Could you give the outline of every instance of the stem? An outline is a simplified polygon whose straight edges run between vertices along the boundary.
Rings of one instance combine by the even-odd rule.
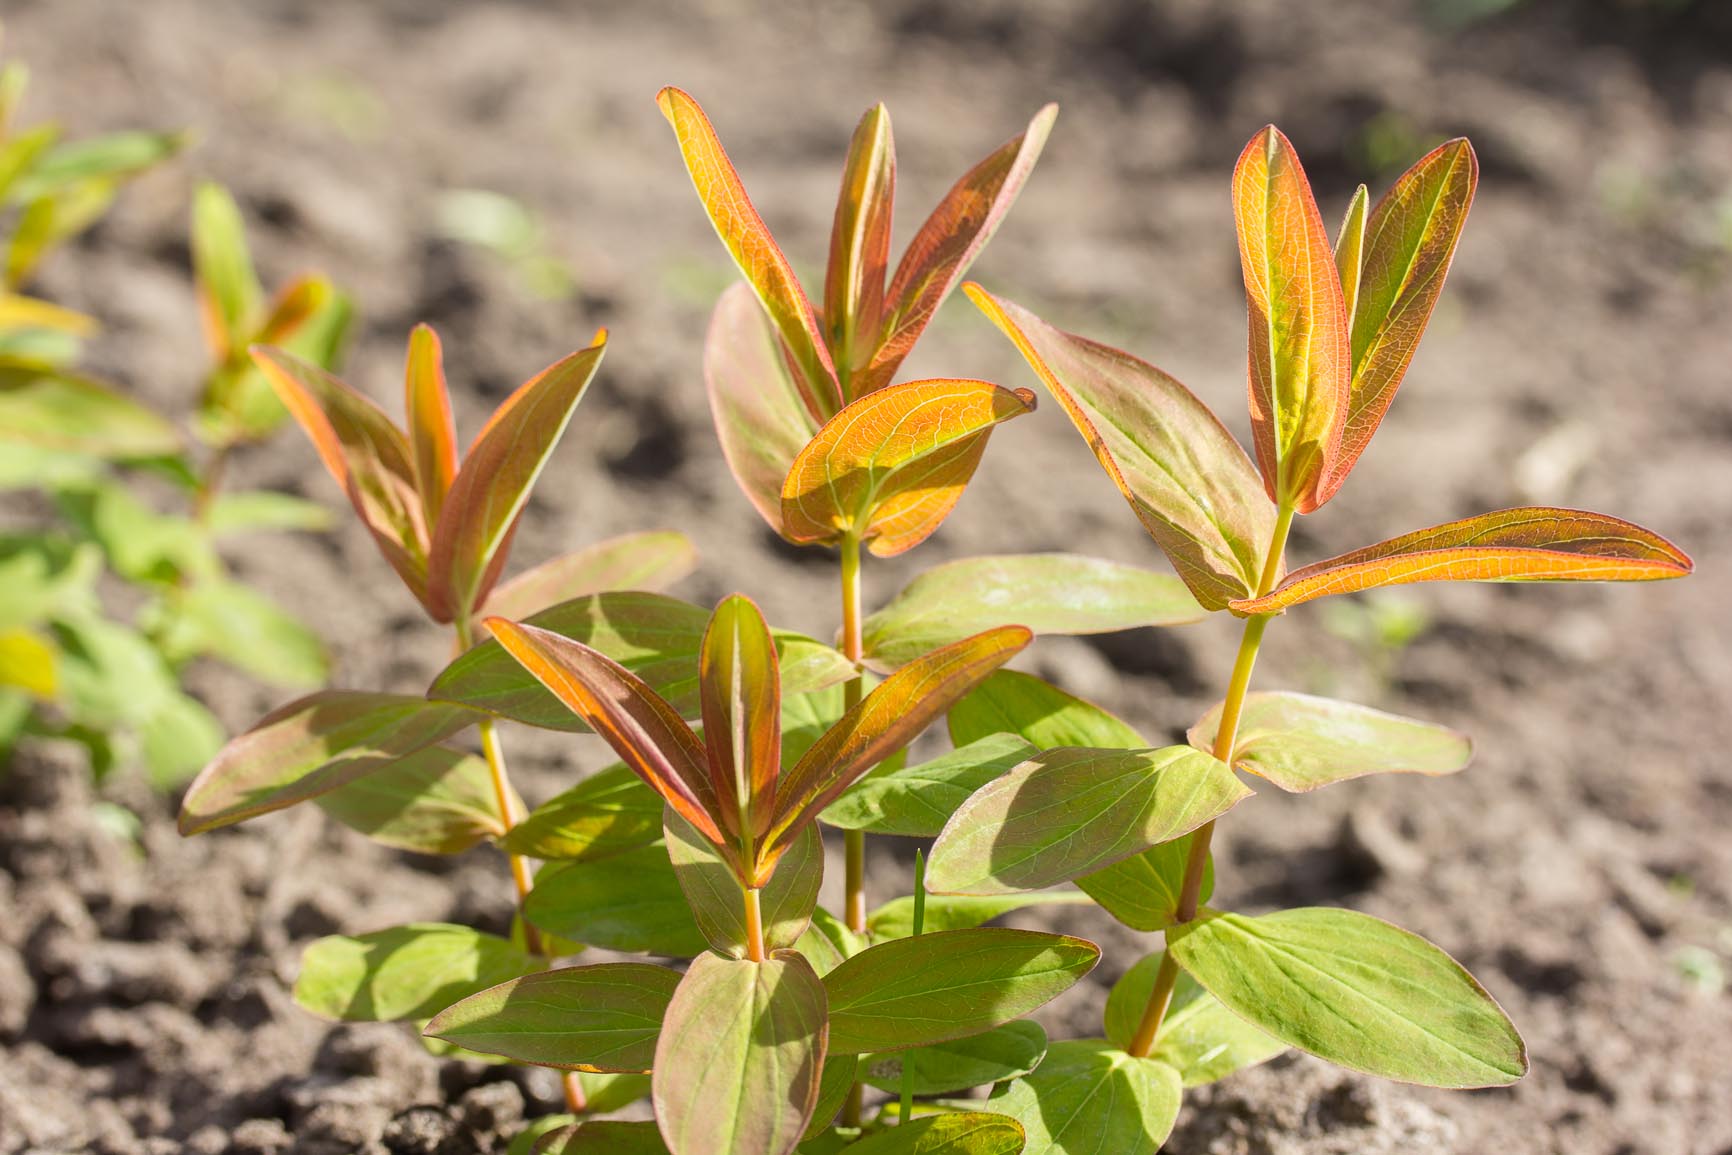
[[[743,888],[748,960],[755,962],[763,962],[767,958],[762,921],[760,890],[756,888]]]
[[[913,1090],[918,1049],[904,1052],[901,1076],[899,1126],[909,1124],[913,1115]],[[925,860],[922,851],[916,849],[914,869],[914,904],[912,936],[917,937],[923,933],[926,894],[925,885]]]
[[[1245,700],[1264,633],[1272,615],[1246,618],[1212,751],[1213,757],[1230,764]],[[1127,1053],[1145,1058],[1151,1050],[1170,1005],[1179,970],[1169,950],[1164,952],[1151,994]],[[1208,862],[1215,824],[1212,820],[1193,833],[1173,925],[1182,925],[1196,919],[1202,885]],[[1266,595],[1276,584],[1295,510],[1284,504],[1279,509],[1256,595]]]
[[[842,638],[843,654],[857,669],[863,652],[861,605],[861,555],[859,538],[851,533],[844,536],[841,545]],[[865,879],[864,875],[865,837],[862,831],[849,830],[844,833],[845,863],[845,898],[844,921],[850,930],[862,934],[866,928]],[[863,674],[859,673],[844,686],[844,709],[852,709],[862,700],[864,688]]]
[[[586,1113],[588,1108],[587,1098],[582,1087],[580,1073],[575,1071],[565,1071],[563,1075],[564,1096],[568,1111],[572,1114],[579,1115]]]
[[[507,831],[520,821],[515,795],[510,785],[502,747],[495,722],[489,717],[479,723],[480,740],[501,816]],[[519,911],[533,886],[533,876],[527,859],[519,855],[507,853],[507,857],[518,898]],[[531,954],[544,954],[539,930],[523,919],[524,943]]]

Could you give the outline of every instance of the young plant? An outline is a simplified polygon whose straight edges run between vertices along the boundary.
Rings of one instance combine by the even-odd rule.
[[[1451,141],[1424,157],[1373,207],[1360,187],[1333,248],[1292,145],[1272,126],[1251,139],[1234,170],[1233,195],[1250,316],[1249,381],[1256,466],[1203,404],[1174,379],[1127,354],[1061,331],[971,283],[965,291],[1030,362],[1202,606],[1245,621],[1227,695],[1191,728],[1188,745],[1140,755],[1163,765],[1129,773],[1065,746],[1144,745],[1119,721],[1034,680],[1002,673],[950,713],[955,740],[1006,728],[1047,751],[983,786],[952,814],[934,846],[927,880],[936,893],[1010,895],[1073,880],[1130,927],[1165,931],[1166,947],[1131,967],[1107,1003],[1104,1039],[1054,1046],[1037,1070],[1000,1088],[990,1102],[1025,1125],[1029,1152],[1154,1152],[1170,1131],[1183,1087],[1211,1081],[1293,1046],[1356,1071],[1438,1087],[1500,1086],[1519,1079],[1529,1065],[1522,1038],[1488,993],[1443,951],[1413,934],[1353,911],[1309,907],[1252,917],[1203,906],[1214,884],[1209,845],[1216,817],[1248,794],[1233,769],[1300,793],[1373,772],[1452,774],[1468,762],[1469,741],[1443,728],[1343,702],[1248,688],[1265,629],[1284,610],[1326,596],[1422,581],[1644,581],[1687,575],[1691,560],[1659,535],[1607,515],[1551,508],[1513,508],[1427,528],[1286,573],[1285,546],[1294,515],[1316,512],[1340,488],[1388,409],[1439,294],[1476,187],[1477,163],[1466,140]]]

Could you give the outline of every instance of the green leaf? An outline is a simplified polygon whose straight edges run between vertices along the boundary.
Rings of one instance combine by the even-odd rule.
[[[578,1124],[573,1124],[547,1135],[534,1146],[532,1155],[667,1155],[668,1151],[655,1122],[590,1119]]]
[[[169,695],[138,727],[139,752],[153,786],[165,790],[179,787],[195,774],[222,746],[226,734],[221,724],[207,707],[192,697],[178,691]]]
[[[1022,1122],[1027,1137],[1023,1155],[1150,1155],[1159,1150],[1172,1130],[1180,1105],[1182,1090],[1178,1072],[1163,1062],[1132,1057],[1101,1040],[1075,1040],[1053,1044],[1037,1071],[1000,1089],[987,1102],[987,1107]]]
[[[830,1048],[835,1053],[861,1053],[924,1046],[981,1032],[1031,1012],[1070,988],[1095,966],[1100,950],[1091,943],[1072,937],[1004,928],[981,928],[930,933],[878,943],[843,963],[823,978],[830,1002]]]
[[[126,131],[58,144],[12,187],[9,199],[14,203],[22,203],[61,193],[79,184],[117,180],[135,175],[175,155],[187,144],[188,134]]]
[[[1011,734],[994,734],[915,767],[864,777],[821,813],[821,821],[833,827],[874,833],[935,838],[954,811],[976,790],[1015,767],[1037,752],[1030,744]]]
[[[75,376],[0,368],[0,441],[31,447],[108,458],[129,458],[173,454],[181,448],[181,437],[173,424],[147,407],[98,382]]]
[[[613,963],[559,969],[512,979],[445,1008],[426,1025],[424,1033],[471,1050],[543,1066],[599,1072],[647,1072],[651,1068],[663,1019],[681,976],[668,968],[636,963]]]
[[[335,521],[329,509],[321,504],[283,493],[268,491],[242,491],[217,494],[207,509],[206,524],[212,534],[220,537],[258,531],[290,530],[319,531],[331,528]]]
[[[1090,898],[1076,891],[1057,890],[1051,891],[979,897],[927,895],[924,925],[926,931],[959,930],[980,926],[1005,914],[1032,906],[1086,904]],[[867,929],[875,941],[905,937],[912,934],[913,896],[902,896],[879,907],[868,915]]]
[[[1067,746],[1132,749],[1146,749],[1149,744],[1130,726],[1109,713],[1034,676],[1020,672],[1000,670],[988,677],[979,687],[949,710],[948,725],[953,746],[962,747],[995,733],[1015,733],[1041,750]]]
[[[67,487],[54,495],[61,514],[102,548],[112,569],[119,575],[134,582],[177,586],[193,580],[219,582],[222,569],[210,542],[198,525],[188,518],[158,514],[129,489],[115,481],[104,480],[89,486]]]
[[[1157,845],[1106,868],[1080,877],[1076,881],[1079,888],[1116,919],[1133,929],[1146,932],[1164,929],[1174,921],[1182,890],[1183,879],[1194,834]],[[1205,866],[1199,901],[1207,901],[1213,891],[1214,875],[1212,856]]]
[[[1124,751],[1061,747],[1043,752],[975,793],[953,816],[933,846],[927,885],[937,893],[991,894],[1044,888],[1095,871],[1189,832],[1221,815],[1250,793],[1223,762],[1187,747]]]
[[[51,631],[59,654],[60,692],[73,722],[99,731],[124,730],[143,726],[170,705],[181,693],[175,676],[158,651],[136,630],[85,611],[54,618]]]
[[[711,948],[729,957],[742,958],[747,954],[747,932],[743,911],[744,895],[734,871],[696,830],[668,808],[664,817],[669,858],[692,913]],[[817,900],[824,864],[822,842],[815,827],[807,827],[784,854],[760,895],[764,939],[770,950],[792,947],[806,930]]]
[[[846,1149],[850,1155],[1015,1155],[1024,1150],[1024,1129],[1020,1123],[1003,1115],[983,1112],[955,1112],[913,1119],[867,1136]]]
[[[507,827],[486,761],[475,756],[437,746],[416,752],[318,798],[317,804],[336,820],[382,844],[422,854],[457,854],[486,839],[502,837]]]
[[[663,800],[623,763],[615,763],[589,776],[573,788],[544,803],[508,831],[501,844],[510,853],[545,860],[593,860],[651,844],[662,836]]]
[[[461,708],[400,695],[328,690],[299,699],[269,714],[249,731],[233,738],[201,772],[184,797],[178,826],[183,836],[202,833],[328,793],[455,734],[474,721],[475,715]]]
[[[829,1055],[824,1062],[817,1104],[803,1138],[810,1139],[825,1131],[834,1120],[852,1090],[859,1061],[855,1055]]]
[[[924,572],[863,623],[864,659],[876,668],[890,669],[940,646],[997,625],[1022,625],[1037,634],[1092,634],[1152,626],[1169,626],[1197,621],[1207,615],[1178,579],[1127,565],[1070,554],[1034,554],[962,559]]]
[[[311,943],[303,954],[293,996],[301,1007],[321,1017],[349,1021],[391,1021],[429,1018],[460,999],[536,969],[536,961],[508,940],[453,924],[417,923],[359,936],[328,936]]]
[[[813,908],[810,924],[794,945],[794,949],[807,958],[820,976],[827,974],[847,958],[862,951],[868,943],[865,936],[855,934],[837,917],[821,906]]]
[[[1341,909],[1301,908],[1254,918],[1212,912],[1168,932],[1168,948],[1182,967],[1226,1007],[1281,1040],[1351,1070],[1424,1085],[1459,1089],[1515,1083],[1529,1068],[1525,1044],[1498,1004],[1458,963],[1426,940],[1373,917]]]
[[[867,1056],[862,1061],[861,1081],[893,1094],[901,1090],[905,1071],[910,1073],[913,1095],[924,1096],[949,1094],[1026,1075],[1039,1065],[1047,1050],[1047,1033],[1035,1022],[1019,1019],[983,1033],[930,1046]]]
[[[545,562],[501,584],[488,596],[484,613],[518,621],[549,607],[584,595],[623,590],[658,591],[681,580],[695,568],[697,553],[689,538],[675,530],[633,533],[611,538]]]
[[[1264,692],[1247,694],[1241,714],[1232,761],[1236,768],[1264,777],[1286,791],[1303,792],[1373,773],[1414,773],[1433,776],[1458,772],[1472,759],[1472,740],[1444,727],[1345,702],[1290,692]],[[1212,749],[1222,707],[1216,704],[1189,730],[1188,739],[1199,750]]]
[[[306,688],[324,684],[329,671],[329,658],[318,635],[261,592],[239,582],[217,579],[197,582],[174,599],[168,638],[164,646],[177,653],[216,657],[261,680],[288,688]]]
[[[254,270],[242,215],[232,196],[221,185],[207,182],[197,188],[192,205],[191,246],[201,314],[214,363],[226,362],[253,340],[262,309],[263,289]]]
[[[661,1131],[673,1155],[789,1155],[800,1141],[817,1105],[826,1048],[826,990],[808,963],[797,954],[783,951],[762,962],[726,959],[705,951],[694,960],[670,1004],[655,1055],[652,1097]]]
[[[770,631],[755,603],[737,593],[722,600],[712,614],[700,651],[701,710],[709,773],[716,800],[715,819],[736,844],[750,846],[766,832],[775,814],[776,785],[781,772],[781,694],[777,657]],[[749,866],[752,885],[763,886],[775,861],[755,849]]]
[[[1286,1045],[1232,1013],[1181,969],[1176,980],[1167,1012],[1157,1033],[1150,1057],[1165,1062],[1178,1070],[1186,1087],[1201,1086],[1272,1058],[1286,1050]],[[1164,955],[1158,951],[1140,960],[1114,985],[1108,997],[1104,1014],[1105,1035],[1118,1047],[1129,1047],[1146,1009]]]
[[[523,907],[524,918],[541,930],[586,945],[627,952],[639,952],[671,957],[690,957],[706,950],[707,944],[694,919],[663,846],[657,843],[597,860],[553,863],[543,868]]]

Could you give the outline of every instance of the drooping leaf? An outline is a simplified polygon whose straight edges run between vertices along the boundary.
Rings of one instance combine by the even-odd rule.
[[[444,503],[432,539],[429,563],[430,607],[438,621],[465,619],[483,604],[503,565],[511,536],[532,489],[599,366],[608,338],[604,329],[590,346],[563,358],[520,387],[495,412],[469,448]]]
[[[1076,878],[1076,885],[1117,920],[1133,929],[1146,932],[1164,929],[1174,922],[1181,897],[1185,872],[1194,835],[1188,835],[1155,846],[1103,869]],[[1207,901],[1213,891],[1214,873],[1211,856],[1204,869],[1199,901]]]
[[[646,531],[614,537],[545,562],[497,586],[484,604],[486,614],[519,621],[550,607],[586,595],[615,591],[659,591],[685,578],[696,566],[696,550],[689,538],[677,531]]]
[[[1464,768],[1472,758],[1472,740],[1448,728],[1341,701],[1288,692],[1253,692],[1244,698],[1232,760],[1234,767],[1264,777],[1286,791],[1303,792],[1372,773],[1452,774]],[[1219,723],[1221,706],[1211,708],[1188,732],[1189,742],[1199,750],[1211,749]]]
[[[505,835],[502,845],[509,853],[545,860],[594,860],[648,845],[662,836],[662,819],[665,802],[622,762],[602,769],[534,810]]]
[[[700,697],[709,769],[718,807],[716,817],[732,837],[756,839],[764,833],[773,817],[776,785],[781,765],[781,694],[776,652],[768,627],[756,605],[740,594],[723,599],[711,616],[700,651]]]
[[[865,661],[875,668],[887,670],[942,645],[994,626],[1016,624],[1039,634],[1090,634],[1153,626],[1178,625],[1200,620],[1205,614],[1180,581],[1171,576],[1103,560],[1068,554],[1034,554],[960,559],[923,572],[884,607],[865,619],[862,628]]]
[[[1027,1133],[1024,1155],[1079,1155],[1096,1152],[1118,1155],[1153,1155],[1164,1144],[1177,1117],[1182,1093],[1179,1074],[1165,1063],[1131,1056],[1101,1040],[1075,1040],[1052,1044],[1037,1071],[1002,1088],[988,1100],[987,1107],[1018,1120]]]
[[[861,396],[888,383],[944,300],[961,280],[1007,214],[1038,159],[1057,115],[1057,106],[1050,103],[1038,111],[1024,131],[977,164],[955,183],[909,243],[886,291],[886,311],[879,346],[854,396]]]
[[[1075,890],[1048,891],[992,896],[966,896],[928,895],[925,902],[924,927],[926,932],[967,929],[980,926],[1010,912],[1035,906],[1087,904],[1089,897]],[[902,896],[885,903],[868,914],[867,929],[874,941],[880,941],[912,935],[914,902],[912,896]]]
[[[1271,125],[1254,136],[1241,154],[1233,175],[1233,197],[1250,319],[1250,408],[1257,455],[1269,497],[1308,514],[1326,500],[1325,479],[1335,467],[1349,404],[1352,365],[1347,316],[1333,251],[1299,159],[1288,139]]]
[[[220,185],[208,182],[199,185],[194,195],[191,224],[191,248],[201,316],[208,345],[215,363],[226,362],[253,340],[262,307],[263,291],[255,272],[247,243],[244,221],[232,196]]]
[[[594,860],[555,862],[543,867],[523,905],[523,916],[539,930],[568,940],[610,950],[686,958],[705,951],[706,944],[675,875],[665,848],[657,843]]]
[[[1176,1068],[1186,1087],[1201,1086],[1285,1052],[1287,1046],[1234,1014],[1181,969],[1178,975],[1150,1057]],[[1138,961],[1112,988],[1105,1007],[1104,1024],[1106,1036],[1116,1047],[1127,1048],[1137,1032],[1151,996],[1164,955],[1159,950]]]
[[[971,379],[927,379],[890,385],[858,399],[829,420],[797,455],[782,489],[782,532],[789,540],[803,544],[831,543],[850,533],[856,536],[877,556],[889,557],[905,552],[931,535],[955,506],[975,469],[993,426],[1033,411],[1035,395]]]
[[[928,838],[936,837],[952,813],[976,790],[1025,761],[1037,750],[1014,734],[995,734],[916,766],[863,778],[822,812],[820,819],[832,827],[876,833]]]
[[[421,497],[427,526],[437,526],[445,500],[459,468],[455,428],[443,365],[442,346],[434,329],[422,323],[411,331],[405,362],[405,413],[414,474]]]
[[[1227,1008],[1281,1040],[1351,1070],[1423,1085],[1453,1088],[1503,1086],[1518,1080],[1529,1067],[1524,1042],[1497,1003],[1458,963],[1425,939],[1353,910],[1301,907],[1255,918],[1211,912],[1167,932],[1168,948],[1180,965]]]
[[[666,835],[669,859],[695,920],[712,949],[729,957],[744,958],[748,953],[743,891],[735,872],[699,834],[676,815],[666,815]],[[763,938],[770,951],[794,946],[806,929],[815,907],[823,873],[823,846],[815,827],[808,826],[789,848],[759,892]]]
[[[1039,889],[1082,876],[1179,837],[1216,818],[1251,793],[1220,760],[1186,747],[1122,751],[1061,747],[1041,753],[976,792],[952,817],[932,849],[927,885],[936,893],[990,894]]]
[[[477,715],[463,708],[402,695],[328,690],[294,701],[268,715],[250,730],[232,739],[190,786],[183,801],[178,827],[183,835],[202,833],[328,793],[455,734],[473,722]]]
[[[784,844],[863,774],[903,747],[978,683],[1028,644],[1032,635],[1018,626],[988,631],[933,652],[902,667],[833,725],[778,782],[775,820],[765,838],[771,849]]]
[[[77,453],[106,458],[132,458],[174,454],[181,449],[181,437],[172,423],[136,401],[99,382],[65,373],[0,368],[0,440],[9,455],[18,446]]]
[[[676,88],[666,87],[657,96],[657,104],[674,129],[686,166],[714,227],[773,323],[800,374],[800,389],[815,420],[824,420],[843,406],[835,371],[815,312],[793,270],[754,207],[703,110],[691,96]]]
[[[808,963],[795,953],[783,951],[762,962],[726,959],[706,952],[695,959],[672,999],[655,1055],[652,1096],[660,1130],[673,1155],[789,1155],[800,1141],[816,1107],[826,1050],[826,991]]]
[[[454,924],[418,923],[358,936],[328,936],[311,943],[303,954],[293,997],[302,1008],[322,1017],[350,1021],[392,1021],[429,1018],[460,999],[536,969],[535,961],[508,940]]]
[[[1063,993],[1088,973],[1099,959],[1099,947],[1079,938],[1006,928],[979,928],[929,933],[879,943],[850,958],[824,977],[830,1008],[830,1048],[835,1054],[886,1051],[929,1045],[979,1033],[1025,1015]]]
[[[651,1068],[663,1019],[681,976],[665,967],[636,963],[611,963],[558,969],[511,980],[468,997],[442,1010],[425,1028],[423,1033],[471,1050],[543,1066],[598,1072],[647,1072]]]
[[[1443,285],[1476,190],[1478,175],[1477,158],[1466,139],[1456,139],[1439,146],[1409,169],[1379,201],[1363,224],[1363,247],[1353,274],[1355,297],[1346,304],[1351,336],[1352,378],[1340,452],[1322,490],[1325,499],[1341,485],[1380,424],[1409,365]]]
[[[1028,1074],[1038,1066],[1047,1049],[1047,1034],[1037,1023],[1019,1019],[983,1033],[929,1046],[863,1057],[860,1080],[892,1094],[901,1090],[905,1073],[911,1078],[913,1094],[920,1096],[950,1094],[978,1086],[996,1083]]]
[[[850,1155],[1015,1155],[1024,1150],[1024,1130],[1019,1122],[1004,1115],[986,1112],[951,1112],[905,1121],[867,1136],[846,1148]]]
[[[1264,492],[1254,466],[1218,418],[1184,386],[1155,367],[1115,349],[1053,327],[1025,309],[971,284],[964,288],[976,305],[1010,338],[1092,448],[1097,459],[1200,604],[1213,611],[1256,590],[1277,512]]]
[[[995,733],[1013,733],[1042,750],[1065,746],[1129,749],[1146,749],[1149,743],[1126,723],[1102,709],[1032,675],[1002,669],[989,676],[976,689],[950,709],[948,720],[949,735],[954,746],[962,747]]]
[[[1248,615],[1272,613],[1319,598],[1393,585],[1432,581],[1644,581],[1681,577],[1693,571],[1693,561],[1669,541],[1640,526],[1602,514],[1548,507],[1516,507],[1419,530],[1294,571],[1267,596],[1232,602],[1233,611]]]
[[[668,1155],[668,1150],[655,1123],[648,1121],[625,1121],[597,1118],[567,1125],[549,1133],[536,1143],[529,1155]]]
[[[436,746],[420,750],[316,799],[321,808],[335,819],[385,845],[424,854],[457,854],[488,838],[501,837],[507,828],[487,764],[481,758]]]
[[[890,117],[882,102],[865,112],[852,137],[833,223],[825,288],[823,319],[827,346],[832,350],[844,401],[851,401],[861,394],[854,386],[856,373],[865,369],[878,348],[888,270],[895,182],[895,152]]]

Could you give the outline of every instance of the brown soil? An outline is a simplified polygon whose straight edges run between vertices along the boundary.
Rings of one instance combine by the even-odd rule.
[[[466,429],[513,384],[609,324],[615,346],[516,544],[524,562],[624,529],[682,526],[699,541],[705,565],[681,592],[701,602],[738,587],[791,627],[833,630],[831,562],[777,546],[727,478],[702,399],[698,354],[709,304],[730,276],[650,98],[676,82],[706,101],[767,218],[807,272],[822,258],[842,143],[861,107],[884,98],[898,118],[905,233],[948,180],[1051,97],[1065,108],[1045,160],[976,275],[1065,325],[1129,347],[1182,377],[1243,431],[1243,315],[1226,189],[1233,154],[1266,119],[1289,131],[1329,204],[1438,134],[1469,133],[1484,161],[1481,193],[1441,311],[1393,415],[1340,498],[1295,534],[1304,559],[1493,506],[1533,501],[1603,508],[1661,528],[1697,555],[1696,579],[1646,588],[1421,588],[1431,627],[1373,678],[1324,613],[1300,611],[1274,628],[1258,682],[1339,693],[1462,727],[1478,738],[1477,765],[1449,781],[1366,780],[1302,798],[1264,791],[1223,824],[1218,901],[1245,909],[1340,902],[1397,920],[1449,948],[1500,997],[1529,1038],[1534,1073],[1511,1091],[1450,1095],[1373,1082],[1290,1058],[1192,1095],[1169,1150],[1186,1154],[1485,1151],[1718,1155],[1732,1150],[1732,1002],[1710,973],[1732,961],[1732,661],[1721,574],[1732,554],[1732,22],[1721,4],[1553,0],[1462,25],[1443,18],[1473,5],[1092,0],[633,3],[8,0],[6,45],[33,66],[32,108],[78,129],[192,125],[204,145],[128,193],[117,216],[53,266],[44,290],[107,320],[94,366],[162,404],[185,405],[200,361],[182,223],[192,178],[220,177],[243,198],[269,278],[320,266],[357,292],[365,311],[350,378],[392,400],[403,334],[420,318],[441,327]],[[141,855],[97,825],[83,774],[57,751],[38,751],[12,770],[0,815],[0,1151],[497,1152],[520,1119],[557,1106],[548,1074],[436,1062],[397,1026],[328,1026],[297,1011],[285,990],[307,939],[424,917],[500,926],[509,888],[492,853],[443,862],[379,850],[308,809],[186,843],[172,833],[171,806],[120,783],[109,794],[145,815]],[[912,558],[869,567],[869,597],[885,598],[917,568],[967,554],[1061,548],[1158,565],[1158,555],[1055,407],[1003,430],[953,521]],[[234,555],[237,569],[319,625],[346,686],[418,688],[445,653],[357,527],[325,537],[251,543]],[[1162,736],[1181,731],[1223,682],[1232,636],[1217,621],[1190,630],[1041,643],[1027,663]],[[539,211],[577,280],[571,301],[538,301],[493,258],[436,239],[436,194],[454,186],[499,189]],[[964,302],[947,307],[910,372],[964,372],[1030,385],[1025,367]],[[1063,926],[1102,941],[1108,961],[1047,1018],[1055,1029],[1092,1034],[1106,985],[1151,945],[1102,918],[1067,913]],[[602,759],[596,746],[516,733],[509,738],[527,794],[542,798]],[[304,441],[290,434],[238,464],[239,481],[337,500]],[[247,725],[279,696],[208,669],[195,686],[232,726]],[[904,876],[885,848],[874,867],[886,893]]]

